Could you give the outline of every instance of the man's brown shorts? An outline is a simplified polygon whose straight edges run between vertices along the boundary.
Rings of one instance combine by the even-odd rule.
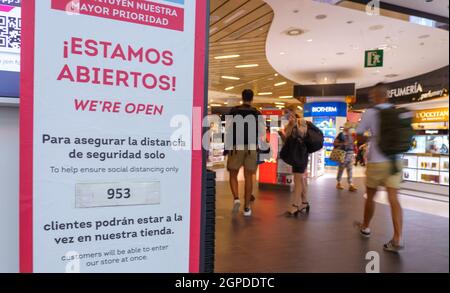
[[[378,187],[383,186],[388,188],[399,189],[402,181],[402,167],[400,161],[396,163],[400,171],[395,174],[391,174],[392,162],[372,163],[368,163],[366,171],[366,185],[368,188],[375,189]]]
[[[240,169],[242,166],[247,171],[249,171],[256,172],[257,168],[257,151],[255,150],[234,150],[229,153],[228,157],[227,168],[230,171],[236,171]]]

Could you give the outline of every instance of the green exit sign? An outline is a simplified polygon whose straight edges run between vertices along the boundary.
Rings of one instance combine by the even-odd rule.
[[[384,55],[384,51],[382,50],[370,50],[365,52],[365,66],[366,68],[383,67]]]

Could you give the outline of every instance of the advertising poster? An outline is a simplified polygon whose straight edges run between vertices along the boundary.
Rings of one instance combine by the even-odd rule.
[[[21,131],[20,240],[20,272],[198,272],[200,259],[202,155],[201,136],[195,135],[201,125],[204,100],[207,2],[186,0],[149,1],[143,0],[109,1],[87,0],[27,0],[22,3]]]
[[[426,136],[414,136],[412,140],[411,147],[411,149],[407,152],[409,153],[422,154],[426,153]]]
[[[335,139],[337,135],[336,126],[336,117],[314,117],[313,122],[324,134],[324,138],[325,160],[325,164],[328,166],[334,166],[337,164],[329,159],[332,151],[334,147],[333,144]]]

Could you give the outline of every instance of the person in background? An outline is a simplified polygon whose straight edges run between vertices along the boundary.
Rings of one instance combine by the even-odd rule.
[[[244,216],[248,217],[252,216],[251,203],[254,199],[253,194],[253,179],[256,173],[258,165],[258,149],[259,141],[265,138],[266,134],[265,129],[265,122],[261,113],[252,105],[254,94],[252,90],[247,89],[242,92],[242,105],[232,108],[226,122],[226,143],[225,145],[228,157],[227,166],[230,176],[230,186],[233,197],[233,213],[237,213],[240,209],[241,203],[239,196],[238,174],[241,168],[244,167],[245,189],[245,193]],[[247,123],[250,121],[254,123]]]
[[[358,164],[359,162],[360,166],[366,166],[366,158],[367,144],[362,144],[358,142],[357,147],[357,154],[355,162],[355,166],[359,165]]]
[[[344,171],[345,169],[347,172],[347,179],[349,186],[349,191],[354,192],[358,190],[353,183],[353,165],[355,156],[354,149],[354,139],[351,132],[351,126],[348,122],[344,126],[343,131],[335,138],[334,143],[334,147],[338,148],[345,151],[346,153],[344,162],[339,164],[337,176],[337,183],[336,188],[340,190],[345,189],[341,183]]]
[[[383,84],[377,84],[369,94],[371,101],[374,105],[374,108],[368,109],[364,114],[356,132],[359,141],[364,142],[368,140],[364,133],[369,131],[371,135],[369,139],[368,156],[366,175],[367,198],[365,204],[364,215],[364,219],[362,223],[355,223],[363,237],[371,237],[370,224],[375,212],[375,204],[374,199],[378,189],[381,185],[386,188],[390,205],[394,229],[394,234],[391,240],[384,244],[384,250],[392,252],[397,252],[404,248],[402,236],[403,228],[403,215],[402,208],[398,199],[398,192],[402,178],[402,168],[399,159],[397,162],[398,168],[398,172],[394,174],[391,173],[392,167],[390,159],[383,154],[379,148],[377,141],[380,136],[379,131],[379,122],[378,109],[385,109],[394,106],[388,103],[388,87]]]
[[[310,205],[308,200],[307,191],[307,180],[305,176],[309,157],[306,151],[306,157],[304,158],[305,164],[301,166],[292,166],[294,177],[294,195],[293,195],[290,209],[286,213],[287,216],[296,216],[300,213],[310,211]],[[290,109],[286,111],[286,116],[285,116],[288,121],[288,123],[284,129],[280,130],[279,135],[284,143],[288,137],[295,134],[294,132],[301,137],[305,136],[307,132],[307,123],[304,119],[300,118],[300,114],[293,110]]]

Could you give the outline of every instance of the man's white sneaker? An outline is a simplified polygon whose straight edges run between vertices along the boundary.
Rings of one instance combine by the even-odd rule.
[[[387,243],[383,245],[383,249],[386,251],[390,252],[397,253],[402,250],[404,249],[404,245],[401,244],[397,244],[392,240]]]
[[[360,233],[363,237],[367,238],[370,238],[371,234],[371,229],[369,228],[362,228],[360,229]]]
[[[233,207],[232,211],[234,214],[238,213],[241,205],[241,203],[239,199],[235,199],[233,203]]]
[[[246,217],[250,217],[252,214],[252,210],[250,208],[246,208],[245,210],[244,208],[244,216]]]
[[[361,236],[366,238],[370,238],[371,234],[371,229],[369,228],[362,228],[362,223],[358,222],[354,222],[354,227],[356,227],[358,229]]]

